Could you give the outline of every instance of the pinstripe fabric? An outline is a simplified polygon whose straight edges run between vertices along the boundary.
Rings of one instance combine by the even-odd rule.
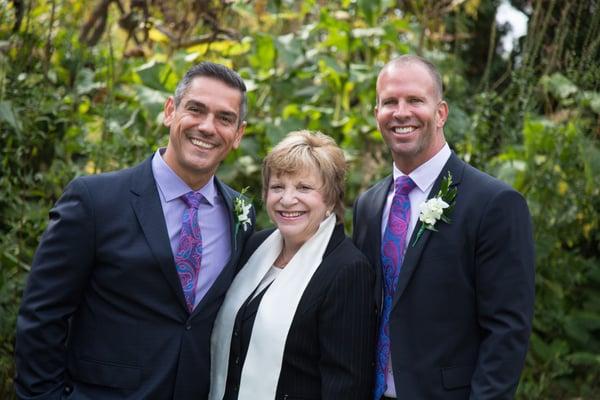
[[[287,339],[276,398],[329,399],[365,400],[372,393],[373,365],[376,326],[373,288],[374,278],[372,270],[364,257],[343,234],[343,227],[339,224],[334,232],[322,263],[304,292],[293,320]],[[225,400],[237,399],[237,388],[255,317],[261,299],[259,295],[239,311],[233,332]],[[262,231],[253,238],[249,248],[256,248],[265,237]]]

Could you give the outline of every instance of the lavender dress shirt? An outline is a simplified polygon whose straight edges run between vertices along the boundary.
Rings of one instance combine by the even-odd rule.
[[[206,185],[195,192],[203,194],[203,199],[199,207],[198,213],[203,245],[202,260],[196,290],[194,308],[201,301],[217,278],[231,257],[231,230],[227,207],[215,184],[213,175]],[[171,247],[172,253],[176,253],[178,245],[183,213],[186,207],[180,196],[193,190],[166,164],[162,157],[165,149],[160,147],[155,154],[152,161],[152,170],[157,185],[162,208],[165,219]]]

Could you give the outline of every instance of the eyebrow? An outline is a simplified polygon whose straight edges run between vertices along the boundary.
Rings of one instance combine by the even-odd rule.
[[[204,109],[208,109],[208,108],[205,104],[201,102],[196,100],[191,99],[187,101],[186,100],[185,107],[187,108],[191,106],[195,106]],[[216,114],[233,118],[236,121],[238,117],[237,113],[231,111],[225,110],[218,110],[217,109]]]
[[[207,108],[205,104],[201,102],[193,100],[187,100],[184,106],[187,108],[187,107],[194,106],[202,108]]]
[[[389,97],[381,98],[380,98],[379,102],[382,103],[388,101],[396,101],[396,97],[392,96],[387,96]]]

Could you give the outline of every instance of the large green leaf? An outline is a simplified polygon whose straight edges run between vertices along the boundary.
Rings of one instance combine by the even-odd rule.
[[[0,121],[3,121],[9,124],[15,131],[20,132],[22,131],[22,124],[20,120],[16,114],[13,109],[12,103],[9,101],[0,101]]]
[[[171,72],[170,68],[167,64],[153,60],[136,68],[135,70],[141,81],[147,87],[157,91],[162,91],[169,92],[165,84]]]

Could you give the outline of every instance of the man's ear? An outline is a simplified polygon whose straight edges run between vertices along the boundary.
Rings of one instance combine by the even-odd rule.
[[[374,108],[373,107],[373,112],[376,123],[377,129],[380,130],[378,121],[377,117],[378,111],[378,102],[376,102]]]
[[[441,100],[437,108],[437,121],[436,126],[439,128],[443,128],[447,120],[449,111],[448,105],[445,101]]]
[[[247,124],[247,122],[243,120],[238,129],[236,133],[236,136],[232,145],[232,149],[236,149],[240,146],[241,140],[245,132],[245,128]]]
[[[175,112],[175,104],[173,96],[169,96],[166,101],[164,105],[164,109],[163,113],[164,115],[163,119],[163,123],[166,127],[170,126],[173,120]]]

